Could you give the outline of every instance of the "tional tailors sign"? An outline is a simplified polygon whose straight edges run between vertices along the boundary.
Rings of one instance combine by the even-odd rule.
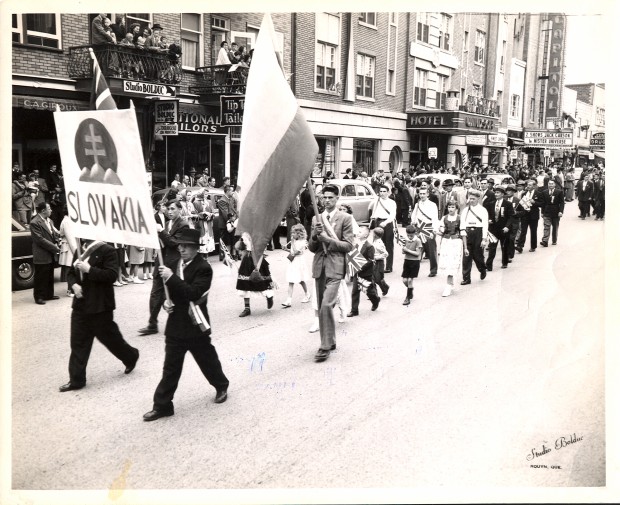
[[[71,229],[76,237],[143,247],[160,248],[144,164],[141,145],[135,113],[132,109],[70,112],[55,112],[54,116],[64,176],[68,213]]]

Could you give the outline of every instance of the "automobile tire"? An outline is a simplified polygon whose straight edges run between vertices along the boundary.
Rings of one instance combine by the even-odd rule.
[[[31,260],[18,260],[13,263],[13,287],[17,290],[23,290],[32,288],[34,285],[34,265]]]

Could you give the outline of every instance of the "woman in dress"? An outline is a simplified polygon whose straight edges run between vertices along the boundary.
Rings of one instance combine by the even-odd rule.
[[[295,224],[291,230],[291,237],[290,252],[288,256],[289,262],[287,267],[288,297],[281,305],[285,308],[291,307],[294,284],[299,283],[304,291],[304,297],[301,303],[306,303],[310,301],[310,296],[306,282],[311,278],[304,257],[304,253],[308,247],[306,230],[302,224]]]
[[[455,200],[449,200],[447,203],[448,214],[442,218],[439,230],[439,235],[441,236],[440,251],[440,255],[438,265],[438,269],[447,275],[447,284],[441,296],[446,297],[451,294],[454,283],[454,278],[457,274],[462,264],[462,257],[464,245],[460,233],[460,217],[457,212],[457,205]]]
[[[145,258],[145,248],[131,245],[129,247],[129,256],[130,270],[129,274],[128,281],[137,284],[142,284],[145,282],[140,279],[139,272],[140,267],[144,264]]]
[[[574,177],[574,168],[569,168],[566,173],[565,178],[564,190],[565,194],[565,201],[568,202],[572,201],[574,198],[574,190],[575,186]]]
[[[239,267],[236,288],[240,294],[244,299],[244,310],[238,317],[245,317],[251,315],[250,304],[250,293],[257,294],[266,298],[268,310],[273,307],[273,290],[275,287],[270,272],[269,265],[263,255],[257,269],[254,263],[252,256],[252,243],[251,238],[248,233],[244,232],[239,240],[234,246],[236,251],[241,255],[241,263]]]
[[[205,257],[211,252],[215,250],[215,245],[213,229],[214,210],[210,199],[207,198],[207,189],[197,192],[191,202],[193,206],[196,217],[196,228],[200,230],[200,242],[199,253]]]

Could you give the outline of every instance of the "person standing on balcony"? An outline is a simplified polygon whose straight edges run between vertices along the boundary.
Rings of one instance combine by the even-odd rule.
[[[228,57],[232,64],[237,64],[240,60],[237,54],[239,49],[238,44],[234,42],[233,42],[229,51],[228,52]]]
[[[115,35],[117,41],[121,41],[125,38],[127,33],[125,24],[122,16],[116,16],[115,23],[110,25],[111,29]]]
[[[111,36],[112,31],[106,29],[104,21],[107,19],[106,14],[98,14],[93,20],[91,26],[91,36],[92,44],[113,43],[114,41],[112,35]]]
[[[160,48],[160,41],[163,29],[163,27],[157,23],[152,26],[152,34],[147,37],[145,41],[145,48]]]
[[[221,44],[221,48],[218,54],[218,57],[216,62],[215,65],[231,65],[231,62],[229,56],[228,44],[225,40]]]

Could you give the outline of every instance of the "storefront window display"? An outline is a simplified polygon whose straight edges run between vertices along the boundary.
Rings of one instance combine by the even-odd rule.
[[[377,157],[378,149],[378,141],[370,139],[353,139],[353,168],[359,171],[363,171],[370,175],[377,170],[378,161]]]
[[[317,137],[316,140],[319,147],[319,152],[316,157],[315,164],[312,174],[312,177],[324,177],[329,170],[333,174],[337,174],[337,162],[336,158],[337,152],[338,139],[329,137]]]

